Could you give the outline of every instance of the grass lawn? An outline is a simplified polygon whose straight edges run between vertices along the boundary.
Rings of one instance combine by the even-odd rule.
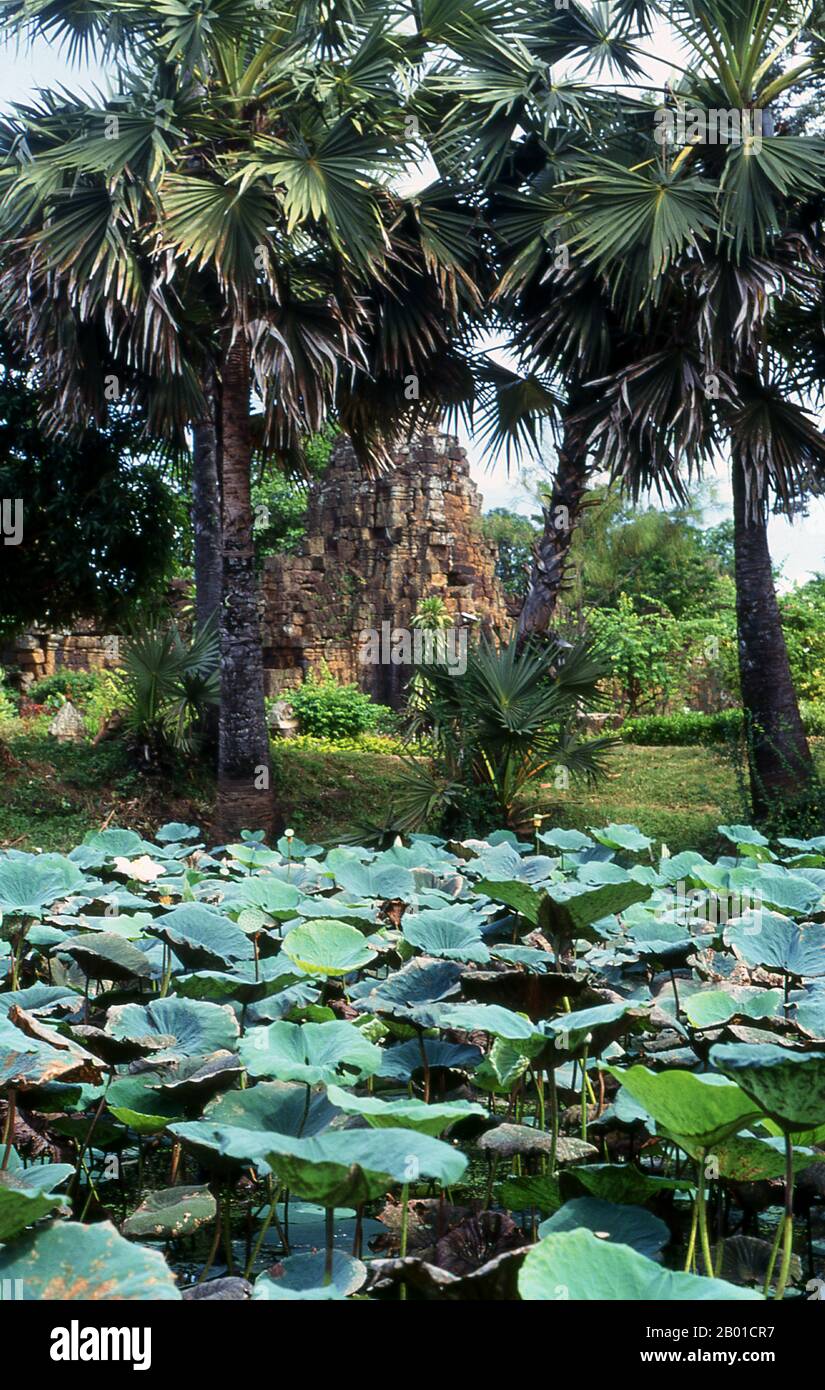
[[[172,776],[148,778],[131,768],[125,748],[116,740],[93,747],[89,744],[59,744],[45,734],[28,734],[0,743],[0,846],[66,851],[79,842],[88,829],[107,823],[129,826],[149,835],[163,820],[182,819],[208,827],[212,802],[211,778],[200,768],[185,764]],[[712,853],[720,847],[716,827],[720,822],[747,820],[749,815],[729,757],[705,747],[647,747],[623,745],[611,757],[609,778],[591,790],[574,787],[564,793],[548,787],[536,797],[536,809],[549,817],[545,824],[581,828],[613,822],[633,822],[657,840],[664,840],[673,852],[689,847]],[[331,843],[387,812],[399,760],[373,752],[329,751],[280,744],[275,752],[275,773],[287,819],[301,837]],[[816,759],[825,775],[825,741],[817,741]]]

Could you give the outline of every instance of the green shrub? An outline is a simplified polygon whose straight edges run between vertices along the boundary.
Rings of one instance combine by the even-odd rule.
[[[339,684],[326,672],[319,677],[311,676],[303,685],[289,693],[289,701],[298,720],[300,733],[333,740],[348,739],[372,732],[391,733],[396,726],[394,712],[387,707],[376,703],[354,684],[346,685]]]
[[[645,716],[625,721],[618,733],[625,742],[641,745],[676,745],[683,746],[721,744],[741,735],[743,730],[743,715],[741,709],[732,709],[709,715],[698,711],[658,716]]]
[[[352,753],[375,754],[383,756],[399,756],[409,753],[410,749],[406,740],[393,735],[376,732],[369,732],[350,737],[340,736],[335,738],[305,734],[298,734],[286,740],[275,740],[276,746],[281,747],[285,746],[292,750],[304,750],[322,753]],[[421,746],[416,744],[416,751],[421,752]]]
[[[647,716],[625,721],[618,732],[624,742],[639,745],[669,745],[688,746],[721,744],[743,736],[743,711],[737,707],[712,714],[695,711],[663,716]],[[825,737],[825,703],[801,702],[800,709],[806,733],[811,737]]]
[[[55,712],[68,699],[83,712],[90,699],[95,695],[103,673],[98,671],[82,671],[65,669],[60,670],[34,683],[27,692],[28,696],[34,703],[46,705],[49,710]]]
[[[18,718],[18,708],[12,692],[6,687],[2,675],[0,675],[0,731],[11,724]]]

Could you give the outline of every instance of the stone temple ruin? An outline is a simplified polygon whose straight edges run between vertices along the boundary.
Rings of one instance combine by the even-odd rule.
[[[359,662],[362,631],[408,629],[419,599],[440,596],[459,627],[481,626],[484,630],[505,632],[510,625],[503,592],[495,574],[495,546],[484,539],[481,529],[481,497],[470,476],[465,452],[451,436],[429,434],[398,453],[394,467],[374,477],[366,477],[350,443],[344,436],[337,442],[326,474],[310,491],[306,537],[301,554],[267,558],[263,578],[263,633],[266,694],[286,694],[310,671],[318,671],[324,662],[338,681],[357,683],[382,703],[398,704],[411,671],[401,664]]]
[[[470,477],[466,454],[453,437],[431,433],[399,452],[393,467],[373,477],[366,476],[346,436],[337,441],[326,475],[310,487],[306,536],[300,554],[267,557],[262,578],[262,626],[266,694],[285,696],[311,672],[319,672],[325,664],[337,680],[357,683],[380,702],[398,705],[411,671],[402,665],[359,662],[359,634],[364,630],[408,628],[420,598],[441,597],[457,625],[504,633],[510,627],[505,598],[495,574],[495,547],[481,532],[481,496]],[[2,652],[3,662],[20,670],[23,688],[58,669],[95,669],[119,664],[118,637],[98,631],[93,623],[79,620],[71,631],[51,632],[40,628],[20,636]],[[183,602],[182,581],[175,581],[176,604]]]

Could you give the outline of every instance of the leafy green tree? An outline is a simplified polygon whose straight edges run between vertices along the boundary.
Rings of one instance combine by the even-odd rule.
[[[825,701],[825,575],[819,573],[806,583],[796,586],[779,597],[779,606],[792,674],[797,691],[802,699],[819,702]]]
[[[1,635],[7,637],[34,622],[60,628],[81,615],[114,627],[126,621],[138,603],[160,599],[178,564],[187,533],[186,508],[181,494],[165,479],[157,461],[147,457],[139,426],[126,414],[112,415],[103,427],[90,426],[76,435],[61,438],[45,428],[41,419],[41,399],[31,383],[31,373],[4,340],[0,344],[0,497],[12,504],[19,501],[21,528],[19,544],[0,543]]]
[[[506,593],[524,599],[528,586],[533,546],[539,533],[535,522],[528,517],[499,506],[485,513],[482,522],[482,528],[485,538],[497,545],[496,573]]]
[[[676,618],[734,608],[735,592],[732,573],[725,573],[699,525],[700,510],[686,505],[670,509],[648,507],[642,510],[630,506],[616,489],[590,489],[570,550],[569,584],[564,593],[563,610],[579,613],[589,607],[615,607],[621,594],[631,596],[638,611],[643,612],[646,606],[670,612]]]

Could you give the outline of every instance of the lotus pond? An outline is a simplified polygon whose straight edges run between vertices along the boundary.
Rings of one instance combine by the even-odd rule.
[[[730,852],[713,862],[690,850],[671,857],[633,826],[547,831],[524,843],[508,831],[460,843],[418,835],[387,850],[303,843],[289,832],[271,849],[256,835],[208,850],[195,826],[168,823],[149,841],[129,829],[92,832],[68,856],[7,851],[0,856],[0,1275],[26,1299],[427,1299],[798,1300],[823,1287],[825,1260],[825,838],[771,842],[749,826],[720,826]]]

